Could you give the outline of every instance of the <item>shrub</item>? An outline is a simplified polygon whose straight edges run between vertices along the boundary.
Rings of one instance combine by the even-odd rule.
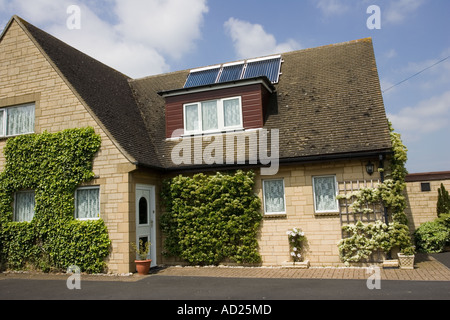
[[[438,188],[438,192],[437,209],[437,214],[439,218],[442,214],[450,213],[450,198],[449,193],[445,188],[442,182],[440,188]]]
[[[197,174],[192,177],[179,176],[164,181],[162,195],[165,205],[165,211],[161,218],[161,228],[166,237],[164,244],[165,254],[171,256],[177,256],[192,264],[206,265],[211,264],[217,264],[227,259],[240,263],[253,263],[260,262],[261,258],[257,250],[258,246],[256,238],[262,216],[260,211],[261,205],[259,198],[254,192],[254,172],[248,172],[238,171],[234,174],[226,174],[218,173],[214,175]]]
[[[445,246],[450,240],[450,227],[449,229],[450,214],[442,215],[441,218],[430,222],[426,222],[421,225],[414,233],[416,245],[418,251],[429,253],[437,253],[442,252]]]

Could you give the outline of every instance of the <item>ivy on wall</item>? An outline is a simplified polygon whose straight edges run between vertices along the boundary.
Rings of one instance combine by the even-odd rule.
[[[250,171],[246,172],[239,170],[232,174],[218,173],[214,175],[197,174],[192,177],[178,176],[164,181],[162,195],[165,207],[165,211],[161,218],[161,228],[166,238],[164,244],[165,254],[169,256],[176,256],[192,264],[204,265],[217,264],[227,259],[239,263],[257,263],[262,260],[258,252],[257,233],[262,219],[260,198],[254,193],[254,173]]]
[[[29,134],[8,139],[4,152],[6,163],[4,171],[0,175],[0,260],[5,267],[13,269],[33,268],[48,271],[56,269],[65,270],[71,265],[77,265],[84,272],[102,272],[106,265],[104,259],[108,256],[110,242],[105,224],[102,219],[83,221],[74,219],[74,192],[81,183],[91,180],[94,176],[92,169],[92,161],[101,144],[100,136],[95,133],[92,127],[78,129],[69,129],[57,133]],[[35,190],[35,213],[31,222],[13,222],[14,193],[22,190]]]

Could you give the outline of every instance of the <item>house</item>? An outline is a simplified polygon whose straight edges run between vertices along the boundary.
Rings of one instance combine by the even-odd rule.
[[[432,221],[437,218],[437,210],[438,190],[441,184],[448,190],[450,189],[450,171],[442,171],[440,172],[434,172],[412,173],[407,175],[405,179],[406,183],[406,194],[407,206],[406,213],[407,213],[410,230],[415,230],[424,222]]]
[[[337,244],[341,237],[342,216],[336,196],[344,182],[371,183],[380,179],[378,169],[391,154],[391,145],[372,43],[370,38],[332,45],[152,76],[140,79],[132,79],[73,48],[17,16],[12,16],[0,38],[0,110],[4,124],[0,136],[0,171],[4,168],[5,159],[2,151],[9,137],[27,133],[57,132],[68,128],[91,127],[101,136],[102,145],[93,162],[94,179],[76,189],[97,204],[101,219],[105,221],[111,241],[111,251],[108,261],[109,272],[134,272],[134,256],[129,244],[143,238],[150,240],[152,265],[173,263],[162,255],[162,235],[157,223],[162,209],[159,196],[163,179],[174,175],[235,169],[254,169],[256,173],[256,193],[261,197],[263,218],[258,242],[263,265],[279,265],[290,259],[286,231],[295,227],[302,228],[308,239],[308,258],[312,265],[335,265],[340,263]],[[19,131],[8,131],[8,125],[18,121],[8,115],[20,110],[28,120]],[[75,216],[90,218],[90,212],[79,211]],[[372,164],[372,171],[365,167]]]

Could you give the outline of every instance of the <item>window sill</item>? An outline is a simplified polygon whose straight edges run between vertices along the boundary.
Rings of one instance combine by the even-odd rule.
[[[233,129],[227,129],[215,131],[202,132],[190,133],[186,133],[182,135],[181,134],[181,138],[187,137],[206,136],[211,135],[224,134],[236,132],[241,132],[245,131],[244,128],[235,128]]]
[[[287,214],[285,213],[264,213],[263,216],[264,219],[269,218],[267,219],[276,218],[286,218],[287,216]]]
[[[314,215],[319,216],[339,216],[339,211],[335,212],[337,211],[331,211],[327,212],[315,212]]]

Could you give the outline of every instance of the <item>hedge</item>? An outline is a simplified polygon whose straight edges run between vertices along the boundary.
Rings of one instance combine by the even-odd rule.
[[[181,175],[164,181],[162,197],[166,209],[161,218],[161,227],[165,236],[164,247],[164,254],[168,256],[176,256],[192,264],[203,265],[217,264],[226,260],[242,263],[257,263],[261,261],[258,249],[257,235],[262,217],[260,199],[254,192],[254,172],[238,171],[233,174],[218,173],[214,175],[197,174],[191,177]]]

